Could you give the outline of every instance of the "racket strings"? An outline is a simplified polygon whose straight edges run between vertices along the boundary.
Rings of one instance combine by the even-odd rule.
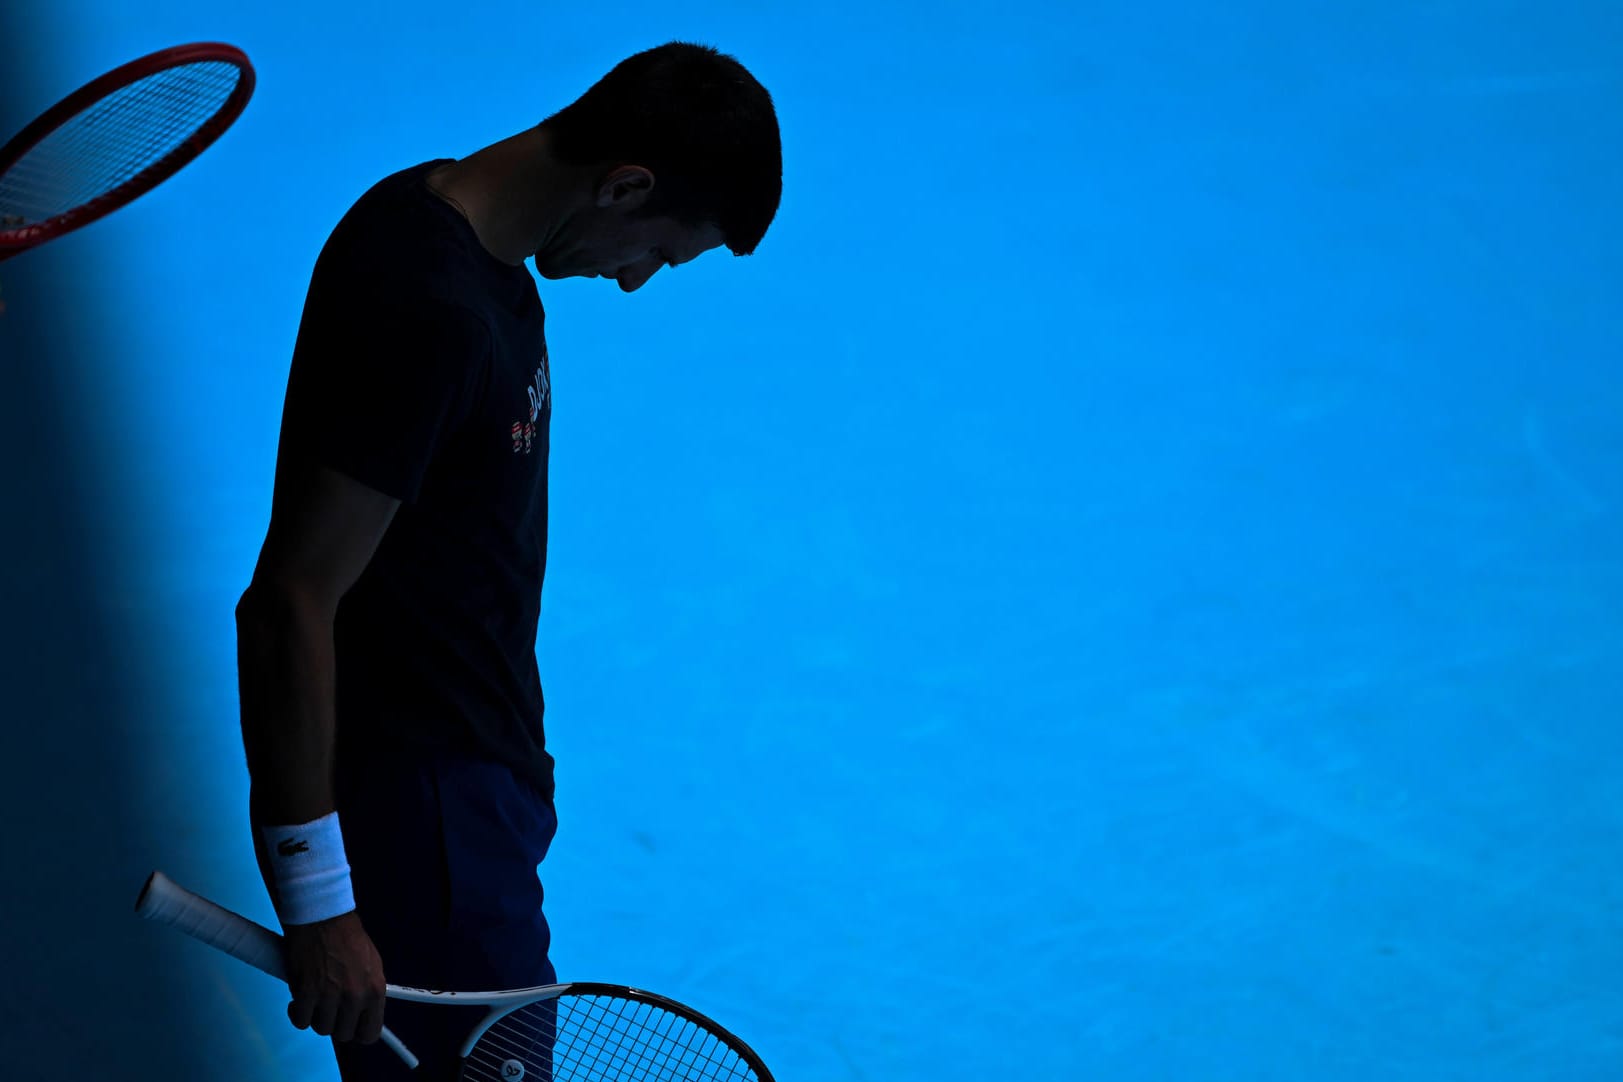
[[[221,111],[243,76],[237,65],[224,61],[203,61],[168,68],[121,88],[78,113],[30,149],[0,177],[0,214],[5,230],[36,225],[78,209],[110,193],[168,157],[204,128]]]
[[[758,1082],[755,1072],[727,1041],[695,1022],[653,1005],[620,997],[599,995],[567,995],[555,1000],[529,1005],[499,1019],[471,1049],[462,1073],[463,1082]]]

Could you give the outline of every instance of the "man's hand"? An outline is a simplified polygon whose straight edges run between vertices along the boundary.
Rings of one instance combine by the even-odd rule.
[[[379,1039],[384,1024],[385,980],[380,956],[355,911],[312,924],[288,926],[285,930],[285,948],[289,987],[294,999],[287,1010],[291,1023],[300,1030],[311,1028],[319,1035],[370,1045]]]

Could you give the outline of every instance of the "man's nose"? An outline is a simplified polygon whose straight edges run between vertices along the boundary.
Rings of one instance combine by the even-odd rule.
[[[634,270],[628,275],[622,278],[622,285],[626,293],[634,292],[648,282],[660,269],[657,265],[645,270],[641,269]]]

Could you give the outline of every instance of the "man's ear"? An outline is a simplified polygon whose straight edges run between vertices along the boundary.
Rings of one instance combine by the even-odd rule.
[[[655,184],[655,178],[648,169],[637,166],[623,166],[614,170],[600,183],[595,204],[601,208],[613,207],[623,210],[633,210],[641,206],[647,199]]]

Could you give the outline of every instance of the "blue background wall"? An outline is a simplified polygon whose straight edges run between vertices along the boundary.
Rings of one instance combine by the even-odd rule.
[[[695,1002],[750,1038],[781,1079],[1581,1080],[1623,1073],[1619,755],[1623,753],[1623,221],[1623,9],[1604,3],[877,4],[830,11],[741,4],[283,3],[242,15],[187,0],[64,0],[0,12],[0,130],[7,134],[102,70],[172,43],[222,39],[252,55],[260,87],[245,116],[203,159],[117,215],[0,267],[4,578],[0,1063],[18,1081],[116,1064],[122,1077],[334,1080],[327,1042],[287,1025],[285,987],[130,916],[134,893],[153,866],[265,922],[273,920],[248,844],[231,615],[263,540],[286,371],[314,258],[343,211],[382,175],[435,156],[461,156],[540,121],[633,52],[674,39],[705,41],[739,57],[776,95],[784,135],[785,195],[778,221],[753,259],[714,253],[628,297],[604,281],[543,282],[554,377],[553,538],[539,649],[563,827],[544,871],[561,975],[641,984]]]

